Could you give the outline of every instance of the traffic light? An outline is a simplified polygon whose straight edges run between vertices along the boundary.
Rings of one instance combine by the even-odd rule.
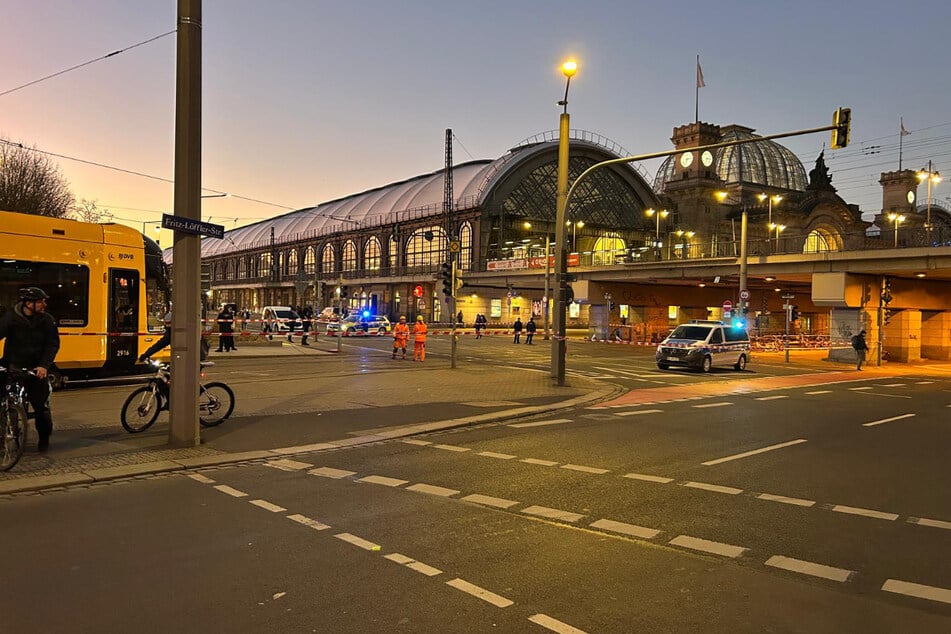
[[[347,286],[340,286],[339,289],[339,295],[341,299],[346,298],[347,298],[349,294],[349,290]]]
[[[798,305],[794,305],[790,312],[790,322],[794,322],[800,319],[800,314],[798,309]]]
[[[832,130],[831,147],[834,149],[846,148],[850,140],[851,116],[851,112],[850,108],[840,108],[835,111],[832,124],[836,127]]]
[[[888,326],[893,315],[893,312],[886,307],[882,309],[883,313],[883,325]]]
[[[447,299],[453,296],[453,276],[452,265],[448,262],[444,262],[440,267],[440,272],[442,283],[443,294]]]
[[[203,292],[209,292],[211,289],[211,267],[210,263],[202,263],[200,271],[200,290]]]
[[[461,269],[455,268],[455,274],[453,280],[453,287],[454,291],[458,291],[462,289],[465,284],[463,276]]]
[[[745,303],[742,307],[742,313],[744,316],[748,314],[749,310],[748,306]]]

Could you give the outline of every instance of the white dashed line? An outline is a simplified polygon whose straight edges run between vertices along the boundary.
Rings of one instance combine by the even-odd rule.
[[[480,452],[477,455],[499,459],[503,460],[507,460],[516,458],[518,456],[508,454],[492,452],[488,451]]]
[[[805,392],[806,395],[814,395],[829,394],[834,392],[830,390],[816,390],[818,391],[813,391]]]
[[[576,522],[584,517],[584,515],[562,510],[539,506],[529,506],[520,512],[530,515],[568,522]]]
[[[614,412],[614,416],[634,416],[646,414],[661,413],[665,410],[657,409],[649,409],[645,410],[641,410],[621,412]]]
[[[730,402],[716,402],[718,403],[713,403],[694,405],[691,407],[700,409],[705,408],[713,408],[715,407],[730,406],[734,404]]]
[[[261,499],[254,500],[250,500],[249,503],[269,511],[272,512],[283,512],[287,510],[287,509],[277,505]]]
[[[219,491],[236,498],[244,497],[248,497],[248,494],[236,489],[226,485],[217,485],[213,487]]]
[[[737,495],[743,492],[743,490],[736,488],[699,482],[687,482],[682,485],[688,488],[692,488],[733,495]]]
[[[768,401],[782,399],[786,399],[790,397],[787,395],[771,395],[773,396],[758,397],[753,400],[760,401]]]
[[[546,466],[555,466],[559,464],[558,462],[546,460],[530,458],[525,458],[520,460],[520,462],[537,465]]]
[[[340,533],[333,536],[365,550],[372,551],[378,551],[382,548],[377,544],[363,539],[349,533]]]
[[[918,385],[929,385],[934,383],[934,381],[919,381],[915,383]]]
[[[356,481],[391,487],[399,487],[409,482],[408,480],[373,475],[371,476],[367,476]]]
[[[601,519],[590,524],[591,527],[644,539],[652,539],[658,535],[661,531],[653,529],[630,524],[607,519]]]
[[[779,449],[807,442],[804,438],[777,444],[750,451],[701,463],[705,466],[712,466],[730,461],[744,458]]]
[[[561,424],[573,422],[571,419],[554,419],[552,420],[513,424],[508,425],[508,427],[517,428],[522,428],[543,426]]]
[[[870,422],[861,424],[862,426],[869,427],[880,425],[886,423],[904,419],[916,416],[914,413],[906,414],[888,418]]]
[[[520,503],[519,502],[505,499],[478,494],[471,494],[460,499],[482,505],[506,509],[507,509]]]
[[[865,386],[861,387],[853,387],[847,388],[851,391],[860,391],[873,390],[874,388],[870,386]]]
[[[416,560],[411,558],[400,553],[392,553],[384,556],[385,559],[392,561],[401,565],[405,565]]]
[[[337,469],[326,467],[322,467],[308,471],[309,474],[324,477],[335,479],[341,479],[355,475],[356,475],[356,472]]]
[[[733,545],[682,535],[670,540],[670,544],[690,549],[733,558],[740,556],[748,549]]]
[[[657,483],[661,483],[666,484],[674,481],[673,478],[633,473],[629,473],[622,476],[626,478]]]
[[[892,521],[896,520],[899,516],[898,514],[889,513],[873,510],[855,507],[840,505],[834,505],[831,509],[832,511],[868,517],[872,518]]]
[[[910,523],[942,529],[951,530],[951,522],[922,518],[916,518],[908,520]]]
[[[452,445],[439,444],[435,444],[431,447],[438,449],[454,452],[467,452],[472,450],[469,448]]]
[[[197,473],[193,473],[191,474],[187,474],[187,478],[188,477],[198,482],[205,484],[214,484],[216,481],[201,474]]]
[[[434,444],[432,442],[423,440],[411,439],[407,439],[402,441],[403,443],[412,445],[423,446]]]
[[[528,618],[528,620],[558,634],[586,634],[586,632],[555,619],[544,614],[539,613]]]
[[[901,594],[908,596],[951,604],[951,590],[938,587],[924,585],[892,579],[888,579],[882,586],[883,591]]]
[[[329,529],[330,526],[308,517],[299,514],[287,515],[288,519],[313,529],[319,531]]]
[[[781,503],[806,507],[813,507],[817,502],[810,500],[783,496],[764,493],[755,496],[758,498],[763,500],[779,502]]]
[[[891,384],[886,384],[881,387],[890,387],[888,388],[897,387],[903,387],[907,384],[901,383],[895,383]]]
[[[772,556],[764,563],[769,566],[803,574],[839,582],[846,582],[854,572],[854,571],[829,566],[782,556]]]
[[[581,465],[568,464],[564,464],[559,468],[582,472],[596,474],[605,474],[610,472],[610,470],[601,468],[590,467]]]
[[[460,491],[433,485],[418,483],[407,487],[408,490],[444,497],[450,497],[459,493]]]
[[[314,465],[289,459],[279,459],[277,460],[272,460],[264,463],[264,466],[286,471],[295,471],[313,467]]]
[[[442,571],[438,569],[408,557],[399,553],[394,553],[383,556],[384,558],[405,566],[415,571],[430,577],[442,574]]]
[[[447,585],[487,602],[497,607],[503,608],[513,605],[514,602],[506,598],[463,580],[457,578],[446,582]]]

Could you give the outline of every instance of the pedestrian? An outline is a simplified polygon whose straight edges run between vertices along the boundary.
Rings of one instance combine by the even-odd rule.
[[[482,339],[482,330],[485,325],[485,317],[481,314],[477,314],[475,318],[475,329],[476,339]]]
[[[514,334],[514,339],[513,343],[518,344],[520,343],[520,337],[523,329],[523,325],[520,318],[516,318],[516,320],[513,326]]]
[[[862,329],[858,335],[853,336],[851,343],[853,348],[856,352],[857,371],[861,371],[864,363],[866,359],[866,355],[868,348],[865,338],[866,330]]]
[[[533,317],[530,317],[529,321],[525,324],[526,340],[526,345],[533,345],[533,338],[537,328]]]
[[[424,362],[425,357],[425,345],[427,332],[427,328],[422,315],[418,315],[413,329],[414,345],[414,361]]]
[[[456,317],[456,322],[459,327],[460,327],[464,325],[463,313],[460,309]]]
[[[302,312],[301,316],[302,336],[301,345],[309,346],[308,340],[312,325],[312,309],[309,307],[305,307]]]
[[[251,313],[249,309],[245,308],[243,312],[242,333],[247,331],[248,327],[248,324],[251,319]]]
[[[217,321],[219,333],[219,345],[216,351],[218,352],[235,350],[233,333],[234,325],[234,316],[229,308],[226,304],[222,311],[218,314]]]
[[[401,315],[398,322],[393,329],[394,342],[393,347],[392,359],[396,359],[397,352],[401,351],[403,361],[406,357],[406,350],[410,332],[409,326],[406,322],[406,315]]]
[[[34,411],[34,421],[38,436],[38,451],[43,452],[48,450],[53,423],[50,405],[51,387],[49,377],[49,372],[60,346],[59,334],[55,319],[45,311],[49,295],[37,286],[19,289],[19,302],[0,317],[0,341],[6,339],[4,351],[0,364],[5,367],[33,371],[25,381],[28,399]]]

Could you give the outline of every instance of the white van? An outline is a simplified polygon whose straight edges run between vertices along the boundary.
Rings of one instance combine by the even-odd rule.
[[[732,366],[737,371],[744,370],[750,357],[750,339],[745,327],[725,325],[722,321],[708,320],[692,320],[687,324],[678,325],[658,346],[655,357],[658,368],[665,371],[672,366],[685,366],[708,373],[714,367]]]
[[[265,306],[262,312],[262,330],[268,332],[279,334],[290,333],[296,329],[300,330],[299,316],[290,306]]]

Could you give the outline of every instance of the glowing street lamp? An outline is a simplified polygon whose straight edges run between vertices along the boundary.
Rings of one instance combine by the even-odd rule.
[[[780,233],[787,227],[783,224],[770,223],[768,228],[772,231],[775,231],[775,246],[774,251],[779,251],[779,241]]]
[[[894,246],[897,247],[898,245],[898,228],[900,223],[906,220],[904,215],[893,212],[890,212],[887,217],[889,221],[894,222]]]
[[[576,229],[584,227],[584,221],[580,221],[575,222],[567,221],[565,226],[571,226],[572,234],[572,252],[577,252],[576,239]]]
[[[772,208],[774,203],[778,205],[783,199],[782,196],[777,194],[770,196],[764,193],[756,195],[760,202],[768,202],[768,224],[772,230],[772,218],[771,220]]]
[[[656,222],[655,235],[655,241],[659,243],[659,227],[661,218],[665,218],[669,215],[669,211],[665,209],[658,211],[652,208],[645,210],[645,214],[649,217],[655,217]]]
[[[929,160],[927,171],[924,169],[917,171],[916,176],[920,182],[927,182],[927,211],[925,227],[930,234],[932,229],[931,218],[931,192],[932,184],[936,185],[941,182],[942,178],[939,172],[932,170],[932,162]]]
[[[681,254],[683,259],[687,259],[687,255],[690,242],[690,239],[695,235],[694,231],[679,229],[674,234],[681,238],[682,250]]]

